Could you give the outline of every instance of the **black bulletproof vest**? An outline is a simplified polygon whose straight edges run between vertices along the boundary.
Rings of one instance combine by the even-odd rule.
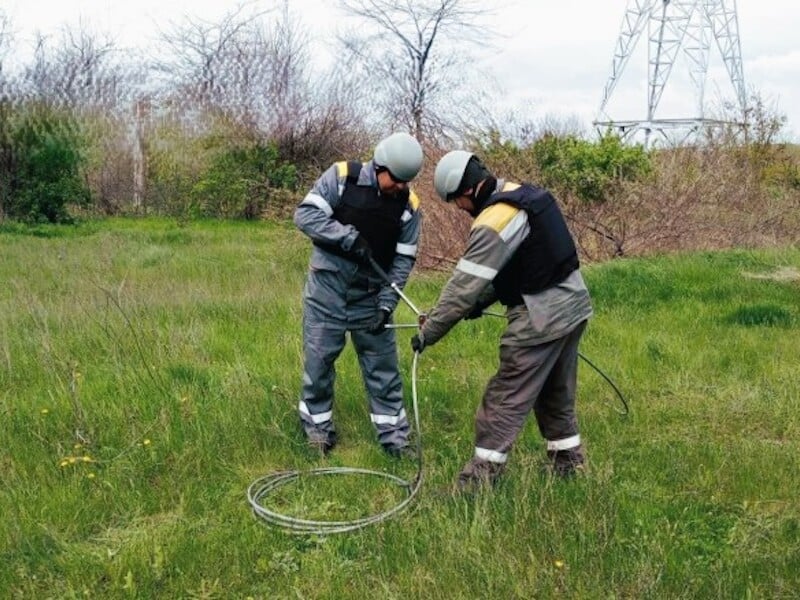
[[[396,247],[401,231],[403,213],[407,206],[410,194],[407,189],[393,197],[381,195],[378,189],[371,186],[358,186],[357,181],[363,164],[359,162],[351,161],[346,164],[348,169],[344,191],[339,203],[333,212],[333,217],[341,223],[353,225],[370,245],[373,257],[384,270],[389,270],[396,254]],[[351,256],[337,246],[322,245],[323,249],[352,260]]]
[[[528,184],[523,184],[517,189],[492,195],[484,206],[484,210],[493,204],[504,202],[526,211],[530,228],[530,232],[510,260],[492,281],[499,300],[506,306],[513,306],[523,303],[522,294],[535,294],[559,283],[580,266],[575,245],[555,198],[547,190]]]

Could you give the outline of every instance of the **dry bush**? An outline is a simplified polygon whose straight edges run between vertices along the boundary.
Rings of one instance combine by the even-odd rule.
[[[657,252],[721,249],[735,247],[756,247],[797,243],[800,238],[798,234],[798,211],[800,196],[796,191],[769,187],[762,183],[759,170],[746,160],[742,161],[740,153],[729,147],[679,148],[659,151],[653,155],[655,166],[653,175],[648,181],[624,183],[613,197],[600,204],[587,204],[566,198],[565,209],[583,256],[589,260],[604,260],[617,256],[637,256]]]
[[[676,251],[712,250],[738,247],[751,248],[800,244],[800,188],[791,177],[776,181],[774,174],[778,164],[782,173],[796,173],[800,160],[780,144],[742,144],[731,136],[699,146],[671,148],[651,151],[652,170],[646,178],[620,182],[602,202],[588,202],[563,191],[555,191],[584,262]],[[424,221],[419,264],[420,268],[451,268],[464,249],[470,223],[469,218],[455,208],[438,201],[432,186],[432,172],[439,154],[426,160],[426,169],[415,187],[423,199]],[[530,160],[530,153],[506,152],[496,146],[489,168],[499,176],[513,180],[538,183],[537,165]]]

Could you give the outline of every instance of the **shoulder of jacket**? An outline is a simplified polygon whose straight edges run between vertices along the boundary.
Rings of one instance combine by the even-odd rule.
[[[420,200],[416,193],[412,189],[409,192],[409,198],[408,203],[414,212],[419,211]]]
[[[486,227],[497,232],[502,231],[515,216],[519,213],[520,209],[510,204],[503,202],[499,202],[488,207],[480,213],[473,223],[472,228],[473,230],[480,227]]]

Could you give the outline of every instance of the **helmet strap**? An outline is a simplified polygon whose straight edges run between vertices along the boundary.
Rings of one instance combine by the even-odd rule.
[[[475,184],[471,198],[474,208],[474,212],[470,212],[474,218],[482,211],[485,204],[490,197],[495,191],[497,183],[497,179],[490,175],[483,180],[482,185]]]

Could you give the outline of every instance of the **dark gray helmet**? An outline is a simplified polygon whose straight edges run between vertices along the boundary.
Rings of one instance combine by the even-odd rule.
[[[408,182],[415,178],[421,169],[423,160],[423,152],[420,144],[415,138],[406,133],[399,132],[391,135],[380,141],[375,148],[373,160],[376,166],[387,169],[396,180]]]
[[[434,175],[434,186],[437,193],[443,200],[448,201],[452,199],[454,194],[459,191],[467,166],[474,155],[468,151],[458,150],[454,150],[444,155],[437,164]]]

